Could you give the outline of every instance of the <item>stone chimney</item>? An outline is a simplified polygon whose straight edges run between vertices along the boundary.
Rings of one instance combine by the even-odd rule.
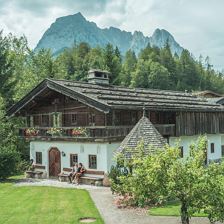
[[[109,77],[110,73],[107,71],[105,71],[97,69],[92,69],[88,71],[88,82],[90,83],[102,85],[109,85]]]

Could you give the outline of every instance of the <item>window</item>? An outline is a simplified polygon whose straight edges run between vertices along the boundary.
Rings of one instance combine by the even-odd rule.
[[[211,143],[211,153],[214,153],[215,151],[215,147],[214,143]]]
[[[78,124],[77,123],[77,114],[71,114],[71,123],[74,125]]]
[[[44,127],[48,127],[49,125],[49,115],[45,115],[47,114],[43,115],[42,115],[41,119],[42,117],[42,126]]]
[[[180,157],[183,158],[184,156],[183,146],[181,146],[179,147],[180,151]]]
[[[70,154],[70,167],[73,167],[77,162],[78,164],[78,154]]]
[[[42,164],[42,152],[36,152],[36,164]]]
[[[62,125],[62,113],[60,112],[55,112],[53,115],[53,127],[61,127]]]
[[[40,116],[38,115],[34,115],[33,118],[33,126],[36,127],[40,126],[40,120],[39,122],[40,118],[39,120]]]
[[[95,155],[89,155],[89,168],[92,169],[97,169],[97,156]]]
[[[221,154],[223,158],[224,156],[224,145],[222,145],[221,148]]]
[[[95,115],[96,114],[93,113],[89,114],[89,125],[93,125],[94,127],[95,123]]]

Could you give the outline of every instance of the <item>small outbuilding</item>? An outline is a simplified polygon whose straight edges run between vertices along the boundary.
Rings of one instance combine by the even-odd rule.
[[[120,145],[118,149],[118,152],[123,152],[127,158],[128,157],[129,157],[137,152],[136,149],[137,145],[142,141],[144,145],[144,150],[147,155],[147,150],[152,149],[156,150],[157,149],[162,149],[165,145],[167,143],[166,139],[162,136],[150,121],[145,115],[143,112],[143,116],[125,138]]]

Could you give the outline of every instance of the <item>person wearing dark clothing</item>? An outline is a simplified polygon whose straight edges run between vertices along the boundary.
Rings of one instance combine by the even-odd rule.
[[[75,176],[76,183],[78,186],[80,178],[84,173],[85,171],[85,169],[82,163],[79,163],[77,170],[77,172]]]
[[[70,171],[68,178],[69,176],[69,180],[71,184],[74,179],[78,169],[78,164],[76,163],[73,167],[71,173]]]

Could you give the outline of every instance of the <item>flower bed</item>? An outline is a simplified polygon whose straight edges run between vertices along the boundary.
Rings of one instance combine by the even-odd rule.
[[[71,130],[71,135],[74,136],[81,136],[85,137],[88,136],[87,129],[86,128],[78,127]]]
[[[40,131],[35,128],[27,128],[29,129],[25,129],[25,135],[28,136],[37,136],[39,132]]]
[[[50,128],[49,128],[46,133],[52,136],[61,136],[63,133],[63,129],[54,127]]]

